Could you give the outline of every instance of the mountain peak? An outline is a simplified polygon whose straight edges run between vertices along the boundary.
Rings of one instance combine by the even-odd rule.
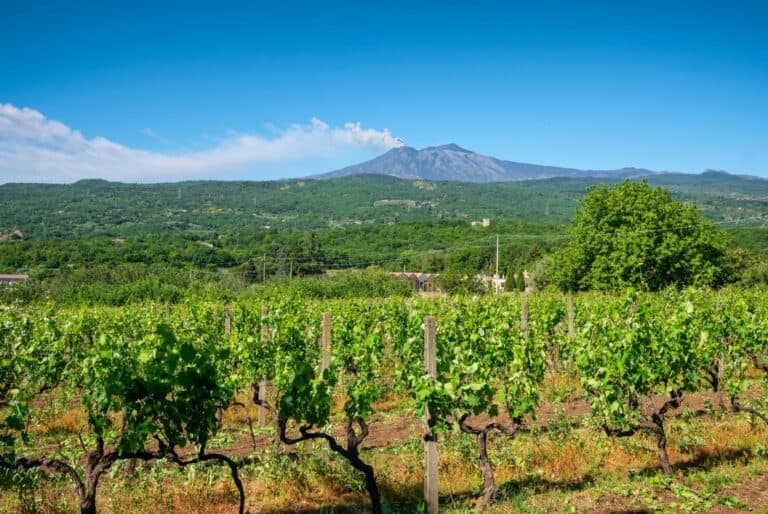
[[[453,151],[467,153],[474,153],[469,150],[465,149],[454,143],[444,144],[446,145],[427,147],[422,149],[422,151],[433,151],[437,150],[444,151]]]
[[[465,149],[454,143],[429,147],[418,150],[407,146],[394,148],[375,158],[365,162],[321,175],[320,178],[331,178],[359,174],[371,174],[388,175],[405,179],[416,179],[440,181],[454,181],[483,183],[513,181],[559,177],[585,177],[622,178],[646,176],[654,173],[646,170],[632,168],[620,170],[584,170],[522,163],[503,160],[475,153]]]

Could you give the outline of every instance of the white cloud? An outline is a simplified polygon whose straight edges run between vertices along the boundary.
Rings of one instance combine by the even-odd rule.
[[[366,148],[380,150],[402,146],[402,141],[387,130],[364,129],[359,123],[345,123],[343,127],[332,127],[317,118],[312,118],[309,125],[292,125],[269,138],[253,134],[231,134],[214,146],[204,150],[175,153],[163,153],[127,147],[102,137],[86,138],[79,132],[58,121],[47,119],[41,112],[28,108],[19,108],[9,104],[0,104],[0,183],[15,180],[68,182],[84,178],[103,178],[112,180],[141,181],[174,180],[214,175],[218,172],[231,171],[250,165],[279,163],[317,157],[331,156],[346,148]]]

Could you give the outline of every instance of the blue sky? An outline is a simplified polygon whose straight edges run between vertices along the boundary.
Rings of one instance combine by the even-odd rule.
[[[475,151],[515,161],[598,169],[632,166],[690,172],[713,168],[768,177],[768,2],[396,2],[168,2],[4,2],[0,11],[0,181],[67,181],[96,176],[130,182],[211,178],[262,180],[323,172],[375,156],[398,144],[397,137],[415,148],[452,142]]]

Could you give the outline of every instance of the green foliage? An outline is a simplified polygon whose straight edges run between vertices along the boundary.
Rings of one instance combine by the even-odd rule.
[[[578,209],[574,223],[570,230],[571,239],[555,256],[556,281],[561,288],[569,290],[614,289],[631,286],[644,290],[656,291],[671,285],[715,285],[721,282],[727,239],[693,207],[677,202],[665,189],[649,187],[645,182],[625,182],[611,188],[602,185],[592,189]]]
[[[408,324],[410,332],[407,338],[398,342],[397,352],[403,363],[402,379],[422,411],[428,406],[439,428],[469,415],[476,416],[485,413],[493,417],[504,411],[514,420],[533,412],[539,397],[545,366],[545,351],[533,332],[526,338],[520,327],[520,303],[509,299],[466,297],[455,297],[444,303],[430,306],[411,315]],[[423,331],[421,323],[427,313],[434,313],[437,319],[437,379],[432,379],[423,370],[423,348]]]
[[[705,356],[710,367],[705,369],[711,375],[717,369],[716,363],[719,356],[723,363],[719,378],[719,390],[724,391],[730,399],[740,406],[741,400],[740,396],[750,385],[747,374],[750,367],[758,367],[761,371],[763,393],[768,385],[768,368],[765,367],[768,354],[768,311],[763,292],[733,289],[720,292],[710,304],[714,307],[709,316],[703,317],[699,324],[711,334]],[[765,415],[768,411],[768,399],[764,395],[756,402],[744,402]]]
[[[72,382],[78,385],[82,393],[82,403],[95,434],[106,441],[115,443],[121,452],[140,451],[153,435],[173,446],[185,446],[189,443],[201,448],[205,447],[210,436],[217,431],[216,411],[230,403],[232,391],[219,375],[218,361],[226,358],[218,337],[203,330],[176,330],[167,322],[159,322],[156,316],[151,315],[142,319],[123,319],[117,314],[118,319],[98,322],[98,331],[94,335],[93,344],[81,358],[80,364],[72,368]],[[120,413],[123,421],[119,429],[112,422],[115,413]],[[210,319],[203,319],[203,323],[209,325]]]
[[[282,420],[294,420],[310,425],[323,426],[328,422],[330,414],[331,400],[330,392],[335,382],[323,373],[317,373],[307,362],[299,361],[288,361],[290,365],[283,366],[276,375],[275,382],[278,392],[280,415]]]
[[[381,398],[385,391],[386,370],[384,368],[384,330],[382,324],[382,306],[368,303],[346,303],[337,304],[332,312],[333,320],[334,364],[342,374],[341,381],[343,385],[345,398],[344,411],[349,419],[367,418],[374,414],[373,403]]]
[[[0,411],[0,460],[14,460],[18,443],[28,443],[27,422],[32,401],[44,390],[54,387],[61,381],[66,363],[71,356],[64,346],[60,324],[49,310],[30,313],[8,307],[0,306]]]
[[[647,399],[653,396],[694,390],[697,383],[702,348],[706,346],[707,336],[696,324],[696,307],[689,296],[669,292],[659,300],[631,292],[619,298],[600,297],[591,303],[589,313],[570,352],[575,358],[584,391],[594,414],[605,426],[620,429],[628,429],[641,425],[647,415]]]
[[[19,451],[27,453],[33,444],[26,436],[27,424],[34,419],[33,405],[45,394],[62,393],[79,396],[89,429],[82,437],[98,446],[113,444],[120,454],[140,452],[154,439],[161,440],[169,449],[193,444],[202,452],[210,438],[218,430],[217,411],[232,402],[232,386],[223,376],[225,364],[231,361],[228,347],[221,344],[220,331],[212,330],[216,324],[205,307],[191,303],[183,311],[183,319],[166,317],[160,305],[124,312],[103,309],[62,313],[52,316],[48,311],[26,312],[13,308],[0,309],[0,335],[4,354],[0,360],[3,396],[0,406],[2,410],[0,461],[10,466]]]
[[[375,267],[360,271],[353,270],[338,272],[330,276],[308,277],[292,280],[285,278],[278,278],[271,280],[264,286],[253,286],[247,294],[257,297],[267,299],[279,299],[286,296],[311,300],[345,299],[388,297],[392,296],[399,297],[409,296],[412,291],[409,283],[399,280]]]
[[[768,262],[756,259],[754,259],[746,265],[740,275],[734,275],[741,277],[741,284],[747,287],[763,286],[762,287],[768,286]]]
[[[270,378],[275,385],[281,419],[294,420],[300,424],[322,426],[329,422],[331,399],[339,383],[346,399],[343,410],[348,419],[365,419],[373,414],[373,403],[380,398],[383,392],[383,332],[379,321],[381,314],[377,307],[372,308],[361,302],[345,302],[341,304],[331,304],[333,355],[329,368],[325,370],[321,369],[318,335],[320,331],[321,319],[318,314],[312,315],[309,311],[298,313],[294,312],[278,318],[270,318],[276,329],[270,339],[273,343],[273,358],[276,364],[272,374],[267,370],[261,372],[263,377]],[[293,341],[286,345],[285,333],[290,333]]]
[[[484,291],[485,286],[481,281],[476,278],[476,270],[464,268],[451,267],[441,272],[437,279],[437,282],[441,290],[449,294],[467,294],[480,293]]]

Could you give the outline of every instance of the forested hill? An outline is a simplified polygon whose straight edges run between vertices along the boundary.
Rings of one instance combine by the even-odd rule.
[[[616,181],[590,178],[563,178],[488,184],[450,182],[412,181],[377,175],[359,175],[329,180],[295,180],[260,182],[188,182],[168,184],[125,184],[94,180],[82,181],[69,185],[7,184],[0,186],[0,237],[31,239],[100,233],[118,236],[161,231],[215,231],[221,233],[243,230],[290,231],[375,224],[453,220],[503,219],[554,225],[568,223],[579,200],[592,185]],[[648,178],[649,183],[667,188],[681,200],[695,203],[709,217],[716,220],[751,218],[768,214],[768,181],[707,171],[702,175],[660,174]]]

